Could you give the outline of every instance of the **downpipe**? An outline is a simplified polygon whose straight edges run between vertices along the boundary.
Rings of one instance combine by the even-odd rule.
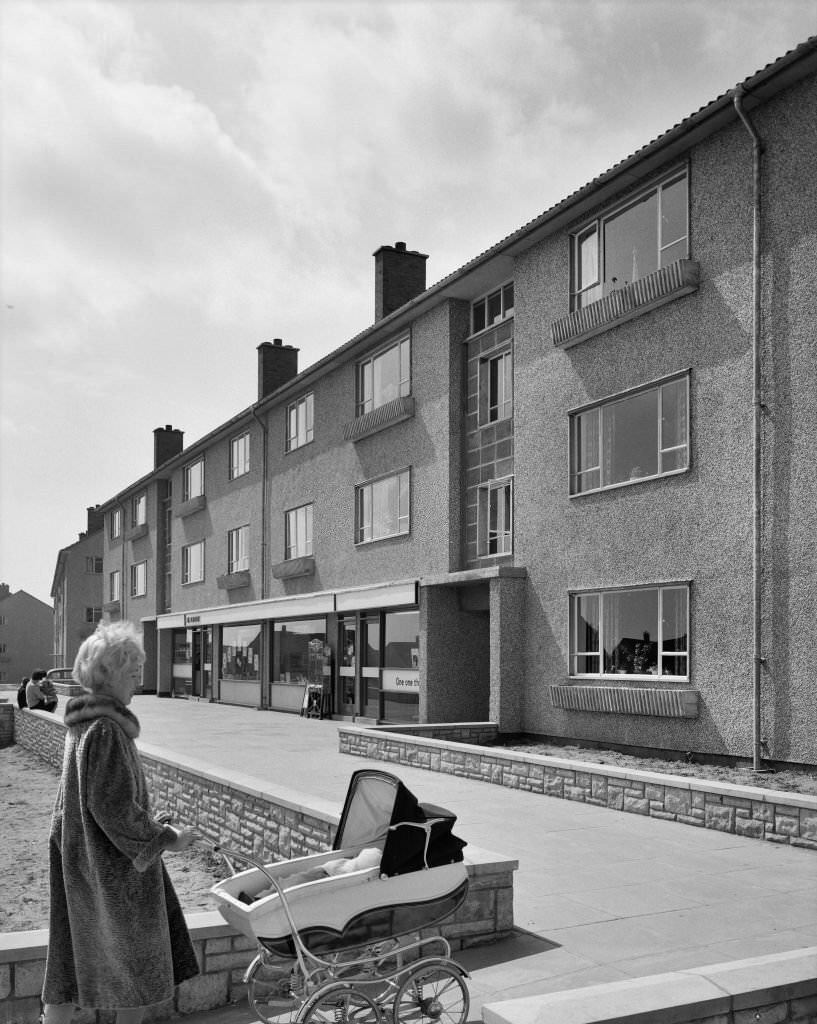
[[[753,237],[752,241],[753,337],[752,346],[753,380],[753,521],[752,592],[753,616],[753,650],[752,655],[753,759],[752,770],[759,772],[770,771],[762,762],[763,747],[761,715],[762,672],[765,661],[762,654],[762,488],[761,465],[762,415],[761,340],[761,156],[764,148],[758,132],[750,121],[742,105],[745,89],[740,85],[733,93],[733,102],[736,112],[752,139],[753,155]]]

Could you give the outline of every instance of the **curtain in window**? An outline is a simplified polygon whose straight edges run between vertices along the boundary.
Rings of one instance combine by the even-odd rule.
[[[388,536],[398,532],[397,514],[398,510],[398,477],[389,477],[372,487],[372,534],[373,538]]]

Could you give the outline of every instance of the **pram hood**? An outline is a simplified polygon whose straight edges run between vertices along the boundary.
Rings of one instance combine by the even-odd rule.
[[[454,835],[452,829],[457,817],[450,811],[431,804],[420,803],[411,791],[395,776],[387,772],[371,769],[361,769],[352,775],[332,849],[361,849],[372,846],[383,846],[379,873],[388,877],[462,861],[465,842]]]

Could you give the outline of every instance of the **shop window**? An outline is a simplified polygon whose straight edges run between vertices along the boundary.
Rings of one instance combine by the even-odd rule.
[[[273,634],[273,655],[272,678],[275,683],[295,683],[303,685],[307,683],[322,684],[324,679],[324,666],[328,664],[326,625],[325,619],[294,620],[275,623]]]
[[[389,612],[385,613],[382,682],[382,717],[390,722],[417,721],[419,714],[419,610]]]
[[[570,494],[577,494],[683,471],[689,466],[689,376],[685,374],[660,384],[645,387],[572,414],[570,418]]]
[[[687,680],[689,672],[689,588],[686,584],[586,592],[571,595],[571,675],[575,677],[644,677],[676,681]]]
[[[232,626],[223,626],[221,634],[222,678],[246,681],[257,681],[260,677],[261,627],[260,623]]]

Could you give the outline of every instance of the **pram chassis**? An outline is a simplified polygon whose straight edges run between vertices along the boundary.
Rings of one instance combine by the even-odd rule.
[[[283,886],[260,861],[237,851],[218,846],[214,850],[222,855],[233,875],[237,874],[233,860],[245,862],[263,873],[277,893],[290,928],[294,955],[290,958],[272,952],[259,941],[258,952],[243,977],[251,1007],[263,1024],[379,1024],[384,1018],[396,1024],[466,1024],[471,1000],[464,979],[469,975],[451,956],[450,943],[441,935],[403,940],[397,936],[321,956],[305,946],[291,912]]]

